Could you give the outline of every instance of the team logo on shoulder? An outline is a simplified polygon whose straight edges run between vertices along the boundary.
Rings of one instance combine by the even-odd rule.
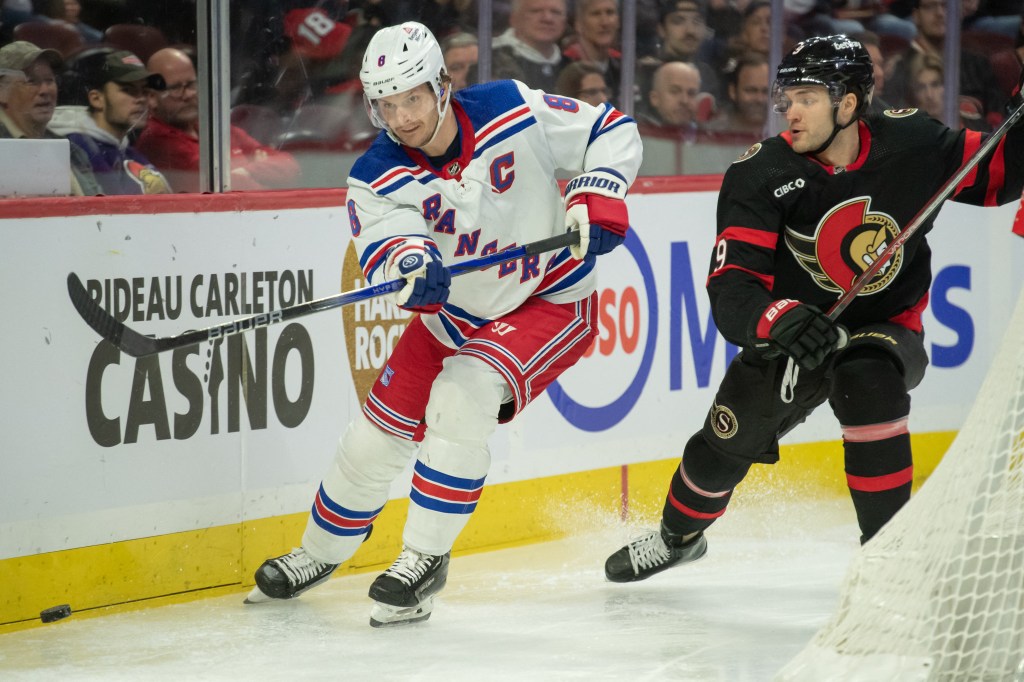
[[[729,408],[715,403],[712,408],[710,419],[711,425],[713,430],[718,437],[722,439],[728,439],[734,436],[738,430],[738,422],[733,411]]]
[[[740,157],[736,159],[733,163],[738,163],[747,160],[751,158],[759,152],[762,147],[762,143],[758,142],[753,145],[744,152]]]
[[[902,118],[910,116],[916,113],[919,110],[916,108],[902,108],[898,109],[890,109],[882,111],[884,115],[891,118]]]
[[[885,213],[871,210],[871,197],[861,196],[847,201],[835,207],[820,220],[813,236],[806,236],[786,227],[785,242],[797,261],[814,279],[818,286],[827,291],[837,293],[848,291],[855,280],[873,264],[899,232],[899,226],[893,218]],[[888,261],[865,286],[859,295],[869,295],[885,289],[901,269],[905,250],[901,248],[896,250]]]

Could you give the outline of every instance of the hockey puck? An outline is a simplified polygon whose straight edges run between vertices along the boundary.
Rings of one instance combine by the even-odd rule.
[[[66,604],[60,605],[45,609],[40,614],[40,619],[45,623],[54,622],[69,617],[72,611],[70,605]]]

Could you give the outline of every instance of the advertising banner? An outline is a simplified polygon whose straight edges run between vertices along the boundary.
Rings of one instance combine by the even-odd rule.
[[[173,335],[365,286],[350,241],[346,211],[341,201],[335,206],[146,213],[143,207],[124,214],[0,218],[4,331],[0,404],[5,424],[0,465],[0,559],[221,525],[306,510],[345,426],[352,419],[410,317],[384,297],[149,358],[133,359],[98,339],[69,303],[65,279],[73,270],[106,308],[142,334]],[[726,344],[711,321],[704,285],[714,236],[716,192],[640,193],[629,198],[634,228],[624,246],[599,261],[600,336],[588,355],[492,440],[493,464],[488,483],[508,482],[678,456],[685,441],[700,425],[735,347]],[[983,376],[1024,273],[1020,240],[1009,233],[1015,207],[986,210],[948,205],[932,234],[935,280],[925,324],[932,368],[913,396],[912,430],[919,432],[957,429]],[[836,440],[839,430],[826,406],[790,435],[787,442]],[[392,497],[408,495],[408,475],[395,482]]]

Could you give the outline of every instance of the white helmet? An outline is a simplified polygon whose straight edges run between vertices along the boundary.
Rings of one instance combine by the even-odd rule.
[[[381,29],[372,38],[365,51],[360,76],[369,116],[376,127],[384,129],[393,140],[400,142],[381,117],[375,105],[375,99],[404,92],[424,83],[429,83],[437,99],[437,108],[439,115],[435,136],[446,111],[448,100],[445,96],[447,88],[444,81],[445,66],[441,49],[433,34],[421,23],[409,21],[402,24]]]

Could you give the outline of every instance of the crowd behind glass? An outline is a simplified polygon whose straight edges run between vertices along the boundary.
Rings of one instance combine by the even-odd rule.
[[[959,112],[950,125],[989,131],[1001,121],[1024,58],[1020,0],[775,0],[638,0],[625,6],[616,0],[295,0],[230,2],[230,188],[236,190],[343,186],[349,167],[378,133],[366,117],[358,74],[363,51],[377,29],[411,19],[425,23],[440,40],[455,90],[486,79],[517,78],[530,86],[597,105],[610,102],[638,120],[645,145],[644,175],[720,173],[749,145],[778,130],[768,99],[772,72],[772,11],[782,10],[781,52],[807,36],[845,33],[864,42],[875,63],[875,107],[917,107],[944,121],[947,111]],[[72,143],[73,194],[199,192],[199,98],[205,90],[197,77],[197,3],[126,0],[3,0],[0,32],[0,138],[69,138]],[[951,13],[959,14],[959,92],[947,96],[943,55]],[[623,37],[622,24],[627,15],[636,32]]]

